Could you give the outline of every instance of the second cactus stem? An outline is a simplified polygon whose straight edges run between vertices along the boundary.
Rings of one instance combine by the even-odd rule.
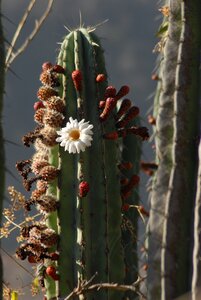
[[[114,86],[108,85],[103,52],[99,39],[93,32],[95,28],[89,29],[81,28],[69,33],[63,41],[56,66],[48,62],[43,64],[40,79],[43,85],[38,92],[39,101],[34,104],[35,113],[34,118],[39,125],[34,131],[24,136],[23,141],[26,147],[34,144],[36,152],[30,160],[18,162],[17,167],[23,178],[24,186],[29,191],[36,182],[36,186],[26,204],[26,210],[30,210],[33,204],[45,215],[40,221],[22,229],[22,234],[26,242],[19,247],[17,251],[18,257],[39,263],[36,274],[45,290],[46,299],[50,300],[65,297],[75,288],[96,274],[95,281],[112,283],[131,284],[137,280],[137,244],[135,223],[136,215],[131,212],[136,206],[138,199],[137,193],[133,192],[139,184],[139,177],[137,173],[139,169],[140,140],[145,140],[149,137],[147,128],[138,126],[134,122],[139,114],[139,108],[133,105],[131,101],[125,97],[129,92],[129,86],[123,85],[117,92]],[[78,297],[81,299],[122,299],[125,293],[110,290],[92,292]],[[133,299],[137,296],[132,292],[128,299]],[[36,175],[30,178],[30,172]]]

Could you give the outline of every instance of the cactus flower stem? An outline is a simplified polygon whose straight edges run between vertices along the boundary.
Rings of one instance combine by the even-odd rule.
[[[200,59],[200,47],[201,41],[200,28],[201,6],[200,1],[180,1],[181,19],[181,24],[182,28],[180,36],[176,71],[174,101],[174,122],[173,151],[173,165],[170,176],[165,212],[166,216],[164,224],[164,229],[162,255],[162,274],[163,272],[162,282],[163,290],[162,299],[172,299],[184,293],[190,289],[190,275],[192,267],[190,258],[192,255],[189,245],[189,238],[191,234],[192,214],[192,208],[194,204],[196,189],[196,181],[198,162],[198,139],[200,132],[200,104],[199,93],[200,75],[199,71]]]

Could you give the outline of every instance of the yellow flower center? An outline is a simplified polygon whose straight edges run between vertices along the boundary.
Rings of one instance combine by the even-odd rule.
[[[77,129],[72,130],[69,134],[69,138],[72,140],[78,140],[80,136],[80,131]]]

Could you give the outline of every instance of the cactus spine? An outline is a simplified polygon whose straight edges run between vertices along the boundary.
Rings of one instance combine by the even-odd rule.
[[[148,270],[148,293],[150,299],[172,299],[184,293],[190,289],[190,271],[192,267],[191,262],[192,253],[189,244],[191,233],[191,228],[197,177],[197,168],[198,164],[197,159],[198,147],[197,138],[200,134],[199,129],[200,120],[199,77],[200,25],[199,27],[200,13],[200,3],[197,1],[190,3],[186,1],[169,1],[168,7],[169,13],[167,17],[168,25],[168,32],[163,51],[164,61],[162,66],[161,77],[162,92],[160,96],[158,114],[156,122],[156,135],[160,142],[157,141],[156,148],[159,166],[153,186],[153,191],[151,205],[151,214],[148,228],[149,236],[148,249],[149,263],[150,267]],[[168,109],[163,117],[162,111],[166,104]],[[160,223],[161,229],[154,230],[155,225]],[[157,243],[158,250],[154,256],[153,250]],[[164,140],[168,141],[166,148],[162,148]],[[156,215],[160,214],[160,218],[159,223]],[[170,130],[163,133],[163,128]],[[166,166],[163,162],[167,162]]]
[[[122,212],[122,206],[126,201],[130,204],[137,204],[137,194],[132,192],[139,182],[139,178],[136,174],[139,170],[140,142],[136,139],[144,140],[148,138],[147,128],[136,126],[132,121],[139,113],[139,109],[132,105],[130,100],[124,101],[131,104],[120,114],[117,113],[117,104],[129,91],[128,86],[122,86],[117,94],[114,86],[108,86],[102,47],[97,36],[93,33],[94,29],[79,28],[66,36],[62,44],[58,59],[58,65],[53,66],[49,63],[45,63],[40,78],[44,86],[39,89],[38,94],[40,102],[36,104],[35,120],[41,125],[23,138],[24,144],[28,146],[34,141],[36,152],[31,161],[31,171],[38,176],[28,179],[28,175],[22,167],[30,162],[18,162],[17,167],[24,179],[24,185],[29,191],[33,182],[37,181],[36,188],[26,206],[29,210],[31,204],[43,205],[45,211],[46,223],[41,225],[33,224],[26,235],[27,244],[16,251],[21,259],[33,256],[42,263],[38,266],[38,276],[45,285],[47,299],[51,300],[68,295],[79,283],[90,279],[95,273],[97,282],[110,282],[131,284],[136,280],[137,276],[136,268],[137,264],[136,256],[137,248],[136,235],[129,233],[126,238],[122,232],[124,228],[124,221],[131,225],[131,232],[136,224],[136,213]],[[123,293],[107,290],[88,294],[86,299],[119,299],[123,298]],[[93,126],[93,142],[81,140],[82,130],[90,135]],[[63,143],[62,136],[69,126],[74,126],[70,132],[68,142]],[[80,153],[75,145],[78,140],[82,151],[84,143],[91,147]],[[131,167],[133,171],[122,170],[121,165],[126,162]],[[45,247],[39,253],[35,249],[39,242]],[[121,185],[120,180],[122,176],[128,177],[127,182]],[[58,141],[65,146],[65,150],[58,146]],[[56,129],[61,137],[56,139]],[[55,252],[60,256],[54,261]],[[68,127],[58,130],[67,123]],[[39,238],[34,238],[37,231]],[[132,294],[130,299],[136,296]]]

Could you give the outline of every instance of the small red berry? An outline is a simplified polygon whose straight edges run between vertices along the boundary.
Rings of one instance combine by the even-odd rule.
[[[44,102],[38,101],[34,103],[34,109],[35,111],[39,109],[40,108],[44,108],[45,107],[43,103]]]
[[[99,107],[100,109],[104,109],[106,101],[103,100],[99,102]]]
[[[42,66],[42,70],[45,71],[46,71],[52,68],[52,63],[50,62],[44,62]]]
[[[59,279],[59,276],[56,272],[56,268],[53,266],[48,266],[45,271],[47,275],[51,277],[52,279],[57,280]]]
[[[80,181],[79,188],[79,195],[80,197],[84,197],[88,194],[89,190],[89,186],[88,182],[84,181],[82,181],[81,183]]]
[[[106,80],[106,78],[105,74],[98,74],[96,78],[96,82],[102,82]]]

